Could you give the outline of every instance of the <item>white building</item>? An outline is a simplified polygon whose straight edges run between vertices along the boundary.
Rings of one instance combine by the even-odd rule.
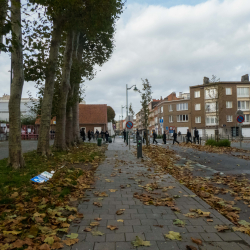
[[[6,94],[4,94],[3,97],[0,97],[0,120],[5,121],[9,121],[9,102],[10,96]],[[33,104],[29,98],[22,98],[21,101],[21,105],[20,107],[21,111],[21,115],[31,115],[30,109],[29,107],[33,105]]]

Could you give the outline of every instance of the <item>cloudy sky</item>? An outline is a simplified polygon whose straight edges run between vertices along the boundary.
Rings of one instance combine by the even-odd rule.
[[[242,75],[250,73],[250,0],[127,0],[126,8],[117,24],[116,43],[116,48],[111,59],[101,68],[97,68],[98,72],[95,79],[86,83],[86,103],[91,104],[107,104],[113,107],[116,112],[116,120],[121,114],[121,105],[126,105],[126,83],[129,87],[135,84],[141,89],[141,78],[149,80],[152,86],[154,100],[165,97],[172,92],[188,92],[190,85],[201,84],[204,76],[210,77],[214,74],[223,81],[239,81]],[[0,96],[9,92],[9,75],[10,61],[8,55],[0,54]],[[136,113],[140,110],[140,95],[136,92],[129,90],[129,101],[133,106]],[[22,96],[26,97],[29,89],[36,96],[36,90],[31,83],[25,83]]]

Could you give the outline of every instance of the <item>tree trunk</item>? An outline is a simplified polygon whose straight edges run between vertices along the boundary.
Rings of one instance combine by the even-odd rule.
[[[65,130],[66,126],[66,108],[68,95],[70,87],[70,75],[72,63],[73,44],[74,42],[74,32],[70,31],[69,31],[67,35],[67,39],[65,51],[64,56],[64,65],[62,71],[62,82],[60,92],[60,96],[58,105],[58,109],[56,121],[57,122],[56,129],[54,148],[55,151],[62,151],[66,150]]]
[[[47,68],[44,93],[42,104],[41,113],[41,121],[39,133],[38,145],[37,152],[43,155],[49,155],[50,153],[49,140],[49,136],[51,116],[52,105],[54,90],[55,77],[57,68],[59,48],[60,46],[62,30],[62,20],[59,18],[55,18],[53,24],[53,28],[49,59]]]
[[[69,91],[67,104],[66,111],[66,128],[65,132],[66,140],[66,145],[69,147],[74,145],[73,130],[73,116],[72,101],[74,90],[74,85],[72,86],[71,84],[71,87]]]
[[[79,144],[80,142],[80,137],[79,118],[79,98],[80,100],[79,92],[82,74],[82,65],[83,61],[82,57],[83,55],[83,51],[84,39],[83,34],[80,34],[79,39],[79,44],[77,52],[77,57],[75,58],[74,65],[73,69],[77,68],[76,69],[74,73],[74,77],[71,78],[72,82],[73,85],[74,83],[74,91],[72,100],[73,102],[72,108],[73,116],[73,137],[74,143]]]
[[[9,127],[10,131],[9,136],[9,165],[16,169],[19,168],[24,167],[24,161],[22,153],[21,138],[21,122],[20,118],[21,114],[20,109],[20,105],[21,99],[24,80],[23,64],[22,41],[21,18],[21,4],[20,0],[11,0],[11,12],[12,34],[12,38],[14,38],[14,42],[12,42],[12,47],[13,51],[12,54],[12,58],[13,72],[14,76],[12,81],[10,98],[9,103]]]

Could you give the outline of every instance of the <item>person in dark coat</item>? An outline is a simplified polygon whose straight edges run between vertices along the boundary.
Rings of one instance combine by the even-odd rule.
[[[195,138],[195,143],[197,139],[198,143],[199,145],[199,132],[196,128],[195,126],[194,134]]]
[[[153,133],[153,144],[155,141],[157,145],[158,142],[156,141],[157,135],[155,131]]]
[[[85,141],[85,129],[83,127],[80,132],[83,142]]]
[[[125,129],[123,130],[124,142],[126,142],[126,133]]]
[[[99,132],[97,128],[96,131],[96,140],[99,136]]]
[[[104,142],[105,138],[104,140],[105,136],[106,133],[102,130],[101,133],[101,137],[103,140]]]
[[[163,137],[163,141],[165,145],[166,143],[166,132],[164,130]]]
[[[107,141],[108,143],[109,133],[107,130],[105,134],[106,139],[106,143]]]
[[[192,143],[191,139],[189,138],[191,138],[191,134],[188,128],[187,131],[187,136],[186,134],[187,139],[187,143],[190,142]]]
[[[174,129],[173,134],[173,138],[174,136],[173,143],[173,145],[176,141],[179,145],[179,142],[177,140],[177,134]]]
[[[90,143],[91,137],[91,133],[89,129],[88,134],[88,138]]]

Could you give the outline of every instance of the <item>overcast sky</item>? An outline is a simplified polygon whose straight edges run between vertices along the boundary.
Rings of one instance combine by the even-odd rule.
[[[250,73],[250,0],[211,0],[207,1],[197,0],[127,0],[126,8],[117,24],[116,43],[116,48],[110,60],[101,68],[97,68],[98,72],[95,79],[86,83],[86,104],[108,104],[115,109],[117,121],[121,112],[121,105],[126,105],[126,83],[129,87],[135,84],[141,89],[141,78],[148,78],[152,86],[153,98],[158,99],[162,96],[163,98],[172,92],[188,92],[190,85],[201,84],[204,76],[210,77],[214,74],[223,81],[240,81],[241,76]],[[0,57],[0,97],[5,93],[9,94],[9,75],[10,63],[9,56],[2,53]],[[139,93],[129,90],[129,103],[131,102],[136,113],[140,108],[140,97]],[[28,89],[36,96],[36,90],[33,83],[25,83],[22,97],[27,97]],[[125,108],[123,113],[125,117]]]

